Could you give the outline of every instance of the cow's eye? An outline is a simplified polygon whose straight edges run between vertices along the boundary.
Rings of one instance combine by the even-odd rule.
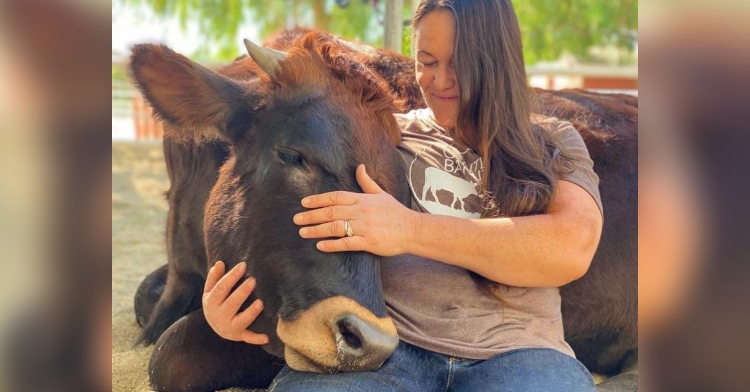
[[[301,167],[305,165],[304,159],[300,153],[294,150],[286,148],[278,148],[277,151],[277,155],[279,159],[284,165],[295,166],[299,166]]]

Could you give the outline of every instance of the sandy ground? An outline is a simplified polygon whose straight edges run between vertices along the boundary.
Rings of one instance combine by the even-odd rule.
[[[151,391],[147,377],[147,366],[153,347],[134,347],[133,344],[140,330],[135,320],[133,305],[133,297],[138,286],[146,275],[166,262],[166,253],[164,239],[167,205],[164,195],[169,186],[162,150],[161,142],[113,142],[112,147],[112,392],[136,392]]]
[[[169,185],[161,147],[161,143],[139,143],[117,142],[112,144],[112,331],[112,365],[113,391],[151,391],[147,379],[147,367],[152,348],[134,347],[133,343],[140,329],[135,320],[133,308],[133,296],[142,279],[150,272],[166,262],[166,255],[164,238],[167,204],[163,195]]]

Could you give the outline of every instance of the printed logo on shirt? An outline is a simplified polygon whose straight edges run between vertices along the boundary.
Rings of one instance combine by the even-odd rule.
[[[425,210],[433,214],[453,216],[467,218],[478,218],[481,214],[480,187],[482,167],[481,159],[469,149],[461,153],[451,146],[431,144],[415,155],[409,166],[409,181],[414,197]]]

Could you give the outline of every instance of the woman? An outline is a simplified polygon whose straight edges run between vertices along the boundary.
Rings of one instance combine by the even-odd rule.
[[[355,175],[365,194],[341,192],[308,196],[301,203],[310,210],[294,217],[303,238],[328,238],[333,231],[342,238],[319,241],[316,247],[325,252],[358,250],[391,257],[382,266],[383,289],[389,312],[397,327],[401,342],[393,355],[378,371],[322,375],[283,369],[270,390],[442,390],[577,391],[593,390],[592,378],[564,340],[558,287],[584,275],[598,244],[602,222],[596,175],[582,139],[571,125],[532,114],[517,20],[509,0],[423,0],[412,21],[417,80],[429,108],[397,116],[404,136],[400,150],[407,165],[412,195],[412,210],[405,207],[379,188],[360,164]],[[225,271],[221,262],[208,274],[203,307],[210,325],[223,337],[261,345],[268,337],[246,330],[263,305],[258,302],[240,314],[225,302],[226,296],[211,291]],[[223,277],[231,288],[243,272],[239,267]],[[246,298],[252,289],[252,282],[242,285],[232,296]]]

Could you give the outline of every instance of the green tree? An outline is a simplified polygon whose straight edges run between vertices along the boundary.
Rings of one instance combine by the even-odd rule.
[[[339,6],[335,0],[115,0],[127,6],[145,6],[153,10],[157,15],[165,17],[177,17],[185,29],[189,21],[196,22],[205,40],[194,57],[207,60],[210,53],[218,51],[218,59],[215,55],[212,60],[228,60],[238,55],[239,29],[243,24],[254,23],[264,37],[285,27],[290,18],[297,25],[314,27],[344,37],[358,40],[378,46],[382,45],[383,29],[379,21],[382,17],[385,0],[376,1],[377,8],[372,6],[373,1],[349,0],[346,7]],[[638,0],[526,0],[513,2],[520,22],[527,65],[540,61],[557,59],[564,50],[583,60],[591,59],[589,49],[594,46],[608,46],[630,51],[637,40]],[[405,29],[403,50],[406,55],[410,52],[410,29]],[[404,10],[405,20],[410,18],[411,1],[406,0]]]
[[[525,59],[528,65],[539,61],[557,59],[565,50],[582,60],[591,60],[589,49],[594,46],[610,46],[631,52],[637,39],[638,15],[638,0],[526,0],[513,2],[518,16],[523,39]]]
[[[146,0],[115,0],[123,5],[135,7],[145,6],[160,17],[177,17],[185,31],[189,22],[196,23],[203,39],[196,53],[192,57],[203,60],[228,60],[238,56],[240,38],[236,35],[243,24],[254,23],[264,38],[282,29],[290,22],[295,25],[312,27],[345,37],[376,45],[382,44],[382,29],[377,22],[376,11],[371,5],[360,0],[351,0],[346,7],[338,6],[335,0]]]

